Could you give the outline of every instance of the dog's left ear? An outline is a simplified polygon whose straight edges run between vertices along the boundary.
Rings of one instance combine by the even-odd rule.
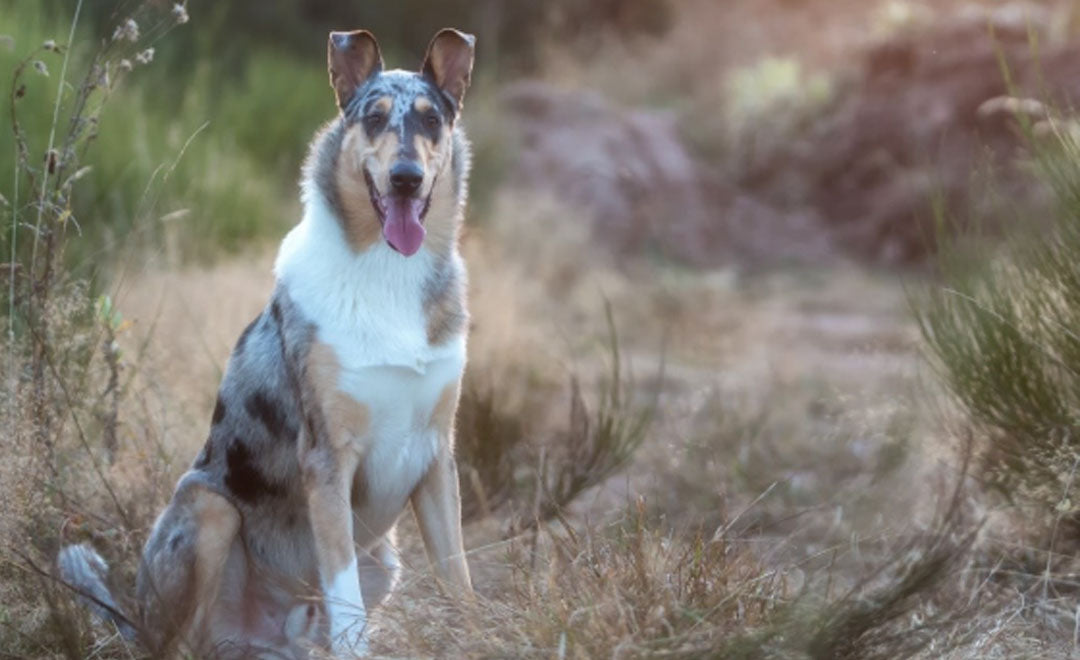
[[[460,110],[465,91],[469,85],[474,57],[475,36],[451,28],[444,28],[437,33],[429,44],[421,72],[431,79],[454,103],[456,109]]]

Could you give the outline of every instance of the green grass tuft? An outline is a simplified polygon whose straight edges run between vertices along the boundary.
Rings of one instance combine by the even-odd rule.
[[[1026,126],[1034,170],[1053,193],[1057,203],[1044,231],[1029,224],[1017,230],[1003,249],[982,252],[982,261],[974,262],[962,246],[946,244],[940,263],[942,283],[913,300],[930,359],[982,439],[980,479],[1015,503],[1033,507],[1048,528],[1062,521],[1075,541],[1080,539],[1080,508],[1075,477],[1080,458],[1080,261],[1080,148],[1071,132],[1055,131],[1048,140]]]

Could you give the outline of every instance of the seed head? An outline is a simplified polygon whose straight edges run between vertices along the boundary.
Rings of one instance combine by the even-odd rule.
[[[113,41],[125,40],[133,42],[137,41],[139,37],[139,28],[137,23],[132,18],[128,18],[115,29],[112,37]]]
[[[179,24],[185,24],[190,20],[185,5],[180,3],[175,3],[172,8],[172,13],[178,25]]]

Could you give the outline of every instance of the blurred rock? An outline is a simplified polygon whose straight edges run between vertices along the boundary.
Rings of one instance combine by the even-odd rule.
[[[677,135],[674,118],[618,106],[593,93],[563,91],[537,81],[512,85],[503,96],[517,124],[520,138],[517,160],[510,176],[511,184],[547,191],[559,199],[587,210],[595,217],[594,236],[621,254],[654,250],[700,266],[715,262],[714,254],[716,225],[711,220],[701,182],[700,167],[688,153]]]
[[[1007,3],[993,10],[964,9],[956,17],[870,45],[859,53],[857,70],[830,111],[809,130],[804,143],[757,165],[742,184],[753,194],[767,199],[781,194],[793,176],[801,177],[809,193],[804,202],[827,220],[829,234],[842,251],[868,261],[910,262],[922,259],[933,246],[935,234],[931,204],[935,195],[958,217],[977,215],[985,227],[1011,219],[1007,215],[1038,196],[1036,184],[1016,163],[1023,143],[1015,112],[989,112],[995,108],[1031,114],[1035,101],[990,101],[1007,96],[1030,96],[1063,108],[1080,93],[1080,44],[1048,45],[1051,22],[1044,11],[1025,12],[1026,3]],[[973,183],[989,183],[999,201],[989,200]],[[1006,61],[1014,88],[1008,89],[1001,62]],[[1034,50],[1028,39],[1034,34],[1039,40],[1040,48]],[[994,176],[990,182],[977,181],[989,172]]]
[[[535,81],[511,86],[503,98],[520,131],[519,155],[509,174],[510,184],[543,191],[591,213],[597,242],[622,254],[659,254],[695,265],[715,265],[732,259],[820,261],[842,255],[873,262],[908,263],[919,261],[934,248],[934,200],[943,201],[956,217],[978,216],[983,227],[1008,220],[1014,210],[1039,208],[1040,189],[1019,163],[1023,142],[1014,111],[1031,114],[1036,102],[1003,99],[1029,97],[1061,109],[1080,96],[1080,44],[1053,38],[1054,21],[1044,12],[1022,3],[1005,3],[993,10],[968,8],[932,23],[853,49],[849,70],[837,80],[835,99],[797,135],[759,159],[733,167],[698,162],[681,141],[674,116],[620,106],[592,92],[564,91]],[[994,197],[972,185],[991,172]],[[1013,88],[1007,86],[1001,58],[1007,63]],[[1038,35],[1040,48],[1032,49],[1030,36]]]

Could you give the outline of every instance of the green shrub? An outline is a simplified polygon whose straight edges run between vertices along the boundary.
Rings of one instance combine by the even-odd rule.
[[[81,163],[89,168],[79,180],[71,209],[74,230],[84,239],[71,244],[67,257],[73,266],[105,263],[110,248],[141,246],[157,248],[170,237],[182,257],[203,257],[241,248],[262,237],[279,235],[298,215],[296,179],[304,147],[316,128],[333,112],[322,65],[308,69],[270,53],[254,54],[248,75],[226,86],[215,76],[208,56],[189,78],[179,78],[155,61],[140,65],[131,53],[118,53],[111,66],[126,58],[134,68],[109,94],[110,111],[93,119],[101,123],[89,132],[84,147],[92,143]],[[62,61],[59,52],[42,52],[38,56],[49,75],[35,71],[24,76],[15,106],[20,124],[28,137],[28,166],[39,169],[46,150]],[[64,47],[67,18],[51,16],[39,8],[22,6],[18,12],[0,12],[0,35],[7,35],[8,48],[0,47],[0,70],[11,71],[24,57],[50,38]],[[14,191],[15,159],[0,159],[0,191],[8,200],[32,198],[25,178],[20,180],[20,190]],[[91,59],[85,44],[94,44],[80,28],[66,78],[69,83],[84,75]],[[0,153],[15,153],[7,93],[0,109]],[[60,104],[59,126],[63,128],[71,116],[74,93],[68,85]],[[131,46],[138,51],[150,47],[157,42],[150,37]],[[91,108],[104,102],[105,93],[96,91],[90,100]],[[5,254],[10,250],[10,232],[4,232],[0,244]]]
[[[1050,529],[1059,525],[1074,536],[1080,532],[1080,503],[1077,499],[1076,471],[1080,461],[1080,195],[1080,145],[1065,124],[1044,123],[1034,128],[1026,123],[1034,170],[1054,196],[1053,211],[1044,228],[1033,218],[1017,220],[1023,224],[1001,250],[966,250],[955,244],[945,248],[941,261],[942,283],[914,301],[928,352],[949,391],[954,395],[981,443],[981,480],[1014,501],[1039,513],[1032,519]]]

